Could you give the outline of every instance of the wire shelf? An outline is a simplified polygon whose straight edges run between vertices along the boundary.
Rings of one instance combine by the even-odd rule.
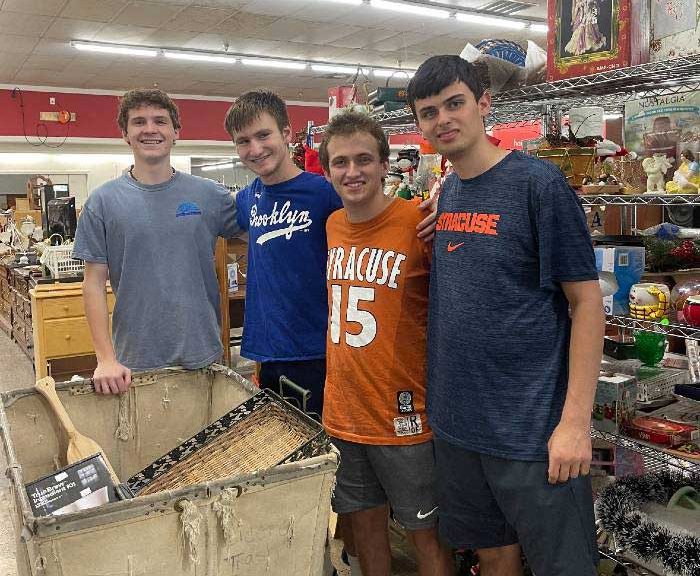
[[[610,433],[591,428],[591,437],[604,440],[613,444],[641,454],[647,459],[663,464],[674,467],[683,471],[694,474],[700,474],[700,461],[696,460],[688,459],[666,452],[662,447],[654,445],[624,436]]]
[[[658,321],[640,320],[628,316],[616,315],[606,315],[606,323],[609,325],[632,330],[638,330],[658,333],[688,339],[700,339],[700,329],[678,321],[675,317],[675,313],[669,312],[668,316],[670,323],[667,325],[662,325]]]
[[[665,206],[692,205],[700,205],[700,195],[696,194],[665,194],[661,195],[649,194],[641,195],[583,195],[579,196],[581,204],[585,206],[607,206],[611,205],[626,206],[630,205]]]
[[[632,576],[661,576],[654,572],[653,572],[630,559],[624,556],[624,551],[617,553],[605,547],[601,546],[599,548],[599,552],[602,557],[613,561],[618,565],[634,571]]]

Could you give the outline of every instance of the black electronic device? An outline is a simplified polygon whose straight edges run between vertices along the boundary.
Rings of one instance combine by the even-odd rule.
[[[45,230],[46,234],[49,238],[55,234],[60,235],[63,241],[74,238],[77,226],[77,220],[75,202],[75,197],[69,197],[65,198],[54,198],[48,202],[47,211],[47,227]],[[60,243],[56,237],[56,244]]]
[[[41,206],[42,228],[47,237],[50,235],[48,221],[48,205],[51,200],[58,198],[67,198],[69,195],[69,188],[67,184],[47,184],[41,188],[40,192],[41,200]]]

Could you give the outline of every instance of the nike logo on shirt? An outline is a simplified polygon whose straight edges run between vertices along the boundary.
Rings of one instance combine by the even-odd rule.
[[[452,252],[456,250],[464,244],[464,242],[461,242],[453,245],[451,242],[448,242],[447,248],[447,252]]]

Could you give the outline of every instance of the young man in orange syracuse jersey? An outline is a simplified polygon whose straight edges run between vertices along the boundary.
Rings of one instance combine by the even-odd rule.
[[[327,221],[328,256],[327,267],[329,321],[323,423],[341,454],[333,505],[336,513],[349,514],[363,576],[389,576],[391,561],[387,521],[388,504],[415,547],[420,576],[446,576],[452,573],[451,553],[438,542],[432,433],[425,418],[425,370],[427,311],[430,263],[430,248],[415,235],[415,227],[423,217],[416,205],[399,198],[389,198],[383,194],[383,181],[388,170],[389,144],[379,125],[365,115],[350,112],[335,117],[328,126],[319,154],[325,174],[342,200],[344,208],[332,214]]]

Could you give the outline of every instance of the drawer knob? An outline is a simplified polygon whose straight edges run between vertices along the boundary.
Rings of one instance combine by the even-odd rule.
[[[69,310],[69,306],[68,305],[64,305],[63,308],[63,310],[67,312]]]
[[[69,341],[71,339],[71,335],[66,335],[65,338],[65,340]]]

